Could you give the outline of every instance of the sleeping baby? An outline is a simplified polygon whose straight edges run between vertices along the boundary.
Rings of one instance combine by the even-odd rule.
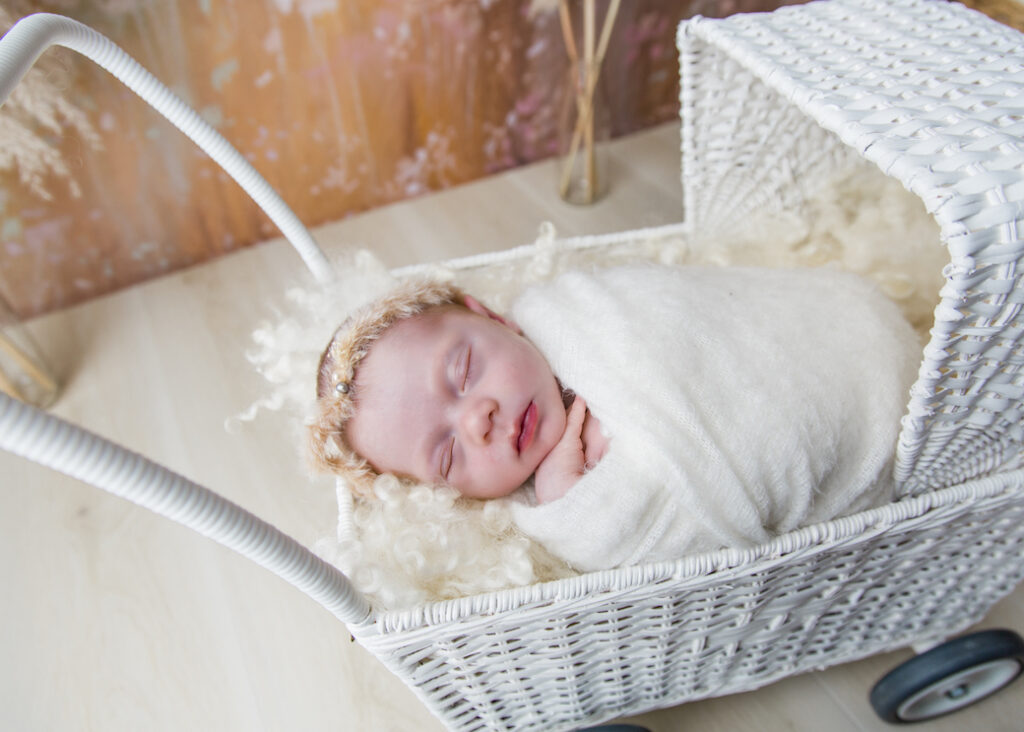
[[[523,292],[505,318],[447,282],[411,281],[353,315],[334,335],[321,358],[317,382],[317,416],[310,433],[315,462],[346,479],[356,494],[371,497],[375,478],[385,473],[422,483],[449,485],[467,498],[504,500],[518,529],[578,571],[672,559],[717,548],[751,546],[792,529],[882,504],[892,498],[891,466],[900,420],[920,353],[915,335],[896,307],[863,278],[830,268],[793,270],[642,265],[569,273]]]

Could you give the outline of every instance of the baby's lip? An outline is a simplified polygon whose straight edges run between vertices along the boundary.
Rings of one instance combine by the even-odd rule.
[[[519,421],[515,443],[516,451],[520,454],[530,446],[536,433],[536,429],[538,420],[537,408],[535,402],[531,401],[525,410]]]

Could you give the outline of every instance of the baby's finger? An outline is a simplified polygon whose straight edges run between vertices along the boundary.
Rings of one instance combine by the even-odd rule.
[[[576,396],[567,415],[566,434],[570,434],[578,435],[581,433],[586,413],[586,404],[583,398]]]
[[[584,399],[578,395],[574,397],[567,413],[567,420],[571,421],[582,420],[586,410],[586,404]]]
[[[585,401],[577,397],[569,408],[565,429],[559,440],[537,469],[537,488],[539,496],[542,483],[547,485],[560,484],[568,479],[570,485],[583,473],[584,456],[582,438],[582,428],[586,411]]]

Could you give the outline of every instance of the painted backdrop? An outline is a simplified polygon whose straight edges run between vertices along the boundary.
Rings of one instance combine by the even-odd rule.
[[[8,22],[36,9],[66,14],[108,35],[196,109],[247,157],[309,227],[397,200],[450,186],[553,155],[557,100],[567,62],[554,3],[525,0],[0,0]],[[276,230],[231,180],[179,133],[102,70],[70,52],[50,50],[44,60],[50,65],[37,81],[70,106],[46,119],[44,103],[28,99],[0,110],[22,125],[12,141],[0,139],[0,294],[24,317],[55,309],[276,236]],[[783,4],[769,0],[625,0],[620,11],[604,68],[615,136],[671,119],[677,114],[677,70],[673,36],[679,20],[697,12],[710,16]],[[58,153],[59,164],[47,165],[47,151]],[[22,153],[21,165],[10,163],[12,151]],[[35,166],[36,183],[23,178]]]

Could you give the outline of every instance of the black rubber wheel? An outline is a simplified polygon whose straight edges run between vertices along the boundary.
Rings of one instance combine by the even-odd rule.
[[[1015,680],[1024,669],[1024,640],[1017,633],[1007,630],[987,630],[956,638],[915,657],[895,668],[875,684],[870,694],[870,702],[876,713],[885,721],[898,724],[924,721],[956,711],[983,699]]]

